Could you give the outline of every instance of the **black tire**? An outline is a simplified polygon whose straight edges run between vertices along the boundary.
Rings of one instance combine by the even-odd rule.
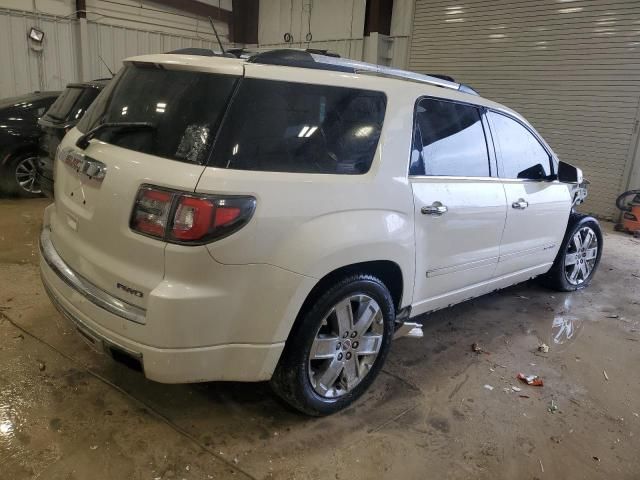
[[[32,152],[27,152],[14,155],[6,161],[0,170],[0,190],[7,195],[12,196],[16,196],[24,198],[34,198],[42,196],[39,187],[38,187],[29,192],[29,188],[25,188],[18,182],[17,173],[18,168],[28,162],[33,162],[34,168],[37,164],[37,154]]]
[[[271,386],[275,393],[294,408],[308,415],[319,416],[331,414],[346,408],[361,396],[375,379],[382,367],[390,348],[394,331],[395,311],[392,297],[383,282],[374,276],[362,274],[353,274],[332,285],[311,305],[298,318],[287,341],[285,348],[271,380]],[[377,315],[375,323],[382,333],[379,351],[373,362],[352,389],[336,397],[321,396],[312,383],[310,357],[312,347],[321,327],[326,328],[327,324],[322,321],[330,316],[332,311],[340,302],[357,295],[363,295],[375,301],[379,307],[382,319]],[[337,361],[337,356],[349,340],[349,349],[352,345],[351,339],[337,344],[336,357],[328,362]],[[338,376],[336,384],[346,376],[346,368]],[[359,359],[363,358],[354,353],[352,358]],[[355,348],[356,341],[361,337],[357,337],[352,340]]]
[[[572,213],[569,219],[568,226],[562,243],[551,269],[544,275],[540,277],[540,281],[544,286],[558,291],[567,292],[578,290],[587,287],[591,282],[600,262],[603,249],[603,235],[598,221],[594,217]],[[575,245],[572,245],[572,239],[577,232],[582,231],[586,227],[590,229],[595,233],[597,241],[597,255],[589,273],[584,279],[577,279],[577,283],[570,281],[569,275],[566,270],[570,267],[564,264],[568,254],[573,254]]]

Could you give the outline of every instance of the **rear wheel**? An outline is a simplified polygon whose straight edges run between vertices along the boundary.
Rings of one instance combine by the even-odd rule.
[[[4,192],[10,195],[15,195],[23,197],[35,197],[40,196],[41,192],[37,179],[37,165],[38,157],[33,153],[17,155],[9,159],[3,168],[2,174],[0,180]]]
[[[573,291],[589,286],[599,264],[602,252],[603,240],[602,233],[598,222],[593,217],[573,215],[570,219],[569,225],[559,252],[550,271],[541,278],[543,284],[560,291]]]
[[[374,276],[359,274],[344,279],[327,290],[300,318],[293,329],[271,382],[274,391],[289,404],[303,413],[316,416],[334,413],[350,405],[366,391],[381,369],[391,344],[394,328],[395,312],[391,295],[383,283]]]

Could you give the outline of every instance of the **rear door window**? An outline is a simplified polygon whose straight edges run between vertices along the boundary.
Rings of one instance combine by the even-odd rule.
[[[143,64],[126,66],[100,95],[77,126],[79,130],[85,133],[101,123],[140,122],[151,124],[151,128],[131,129],[105,129],[97,134],[96,138],[114,145],[152,155],[192,163],[203,163],[207,157],[222,116],[231,96],[237,77],[192,71],[162,69]]]
[[[536,178],[551,175],[550,155],[532,133],[520,123],[504,115],[494,112],[488,112],[491,123],[491,127],[497,141],[501,162],[500,176],[504,178],[518,179]]]
[[[217,167],[244,170],[309,173],[344,174],[364,174],[370,169],[380,136],[386,108],[386,95],[380,92],[332,86],[284,82],[249,78],[243,80],[222,127],[214,151],[212,165]]]
[[[491,173],[486,139],[479,109],[473,106],[435,99],[424,98],[417,103],[414,119],[413,143],[409,175],[446,176],[489,177]]]

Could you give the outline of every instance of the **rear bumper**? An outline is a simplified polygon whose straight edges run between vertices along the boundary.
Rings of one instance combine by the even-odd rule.
[[[121,314],[128,311],[126,304],[91,284],[73,272],[56,253],[45,228],[41,240],[41,256],[40,267],[43,284],[54,305],[75,327],[94,348],[116,357],[124,355],[140,365],[147,378],[164,383],[183,383],[220,380],[239,381],[261,381],[270,379],[284,346],[284,342],[262,344],[236,343],[207,346],[176,348],[158,348],[127,337],[125,333],[131,330],[139,331],[150,327],[132,321]],[[110,299],[125,305],[125,309],[120,312],[111,308]],[[175,322],[183,322],[188,329],[188,321],[176,317],[169,319]],[[163,324],[168,319],[148,318],[149,323],[155,320]],[[147,313],[138,307],[128,305],[140,311]]]

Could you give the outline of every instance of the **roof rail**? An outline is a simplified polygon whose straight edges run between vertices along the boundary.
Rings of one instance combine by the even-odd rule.
[[[472,89],[468,88],[461,88],[461,84],[439,76],[426,75],[404,70],[348,59],[341,58],[331,55],[319,54],[314,51],[289,49],[278,49],[256,54],[250,57],[248,61],[254,63],[258,63],[291,66],[295,67],[339,71],[351,73],[370,74],[401,79],[438,86],[470,93]]]

